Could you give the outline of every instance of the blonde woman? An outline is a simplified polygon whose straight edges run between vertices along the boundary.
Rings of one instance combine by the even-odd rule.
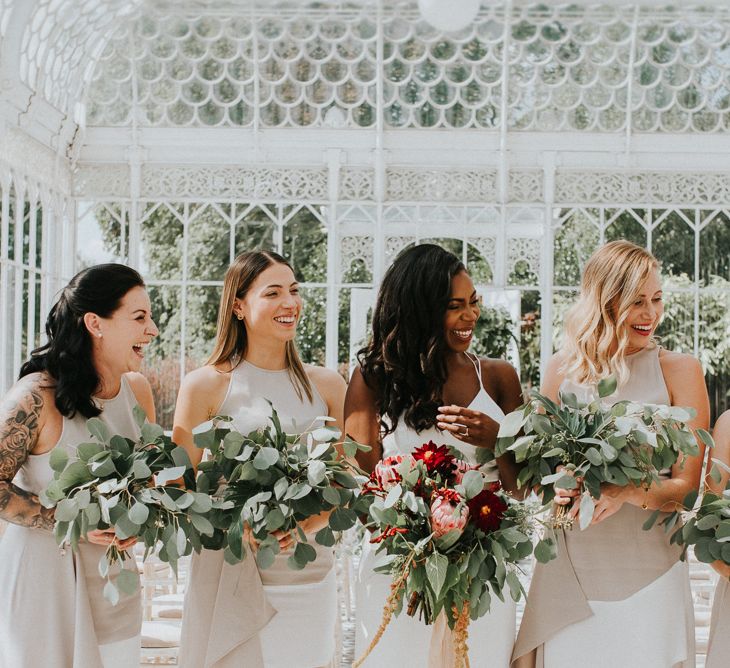
[[[641,527],[653,510],[672,510],[699,484],[703,457],[701,453],[662,473],[662,482],[647,489],[603,484],[591,527],[560,532],[557,560],[536,566],[524,615],[513,654],[513,667],[537,666],[547,668],[589,664],[594,668],[639,667],[660,668],[695,666],[694,619],[686,564],[679,561],[679,548],[669,545],[669,536],[659,525],[646,532]],[[663,315],[662,289],[657,260],[644,249],[625,241],[614,241],[602,247],[591,256],[583,273],[580,297],[566,318],[564,347],[549,361],[541,391],[556,401],[561,390],[573,392],[583,399],[595,398],[597,381],[613,374],[620,382],[612,401],[627,399],[639,402],[693,407],[698,412],[691,427],[708,428],[709,402],[700,363],[691,356],[663,350],[653,337]],[[568,504],[580,492],[576,490],[558,496],[555,503]]]
[[[180,390],[174,418],[173,439],[185,448],[196,466],[203,453],[194,446],[192,429],[218,413],[231,416],[236,427],[245,433],[268,423],[271,400],[286,432],[299,433],[314,425],[318,416],[331,415],[341,426],[345,387],[344,381],[335,371],[302,364],[293,341],[303,305],[293,270],[283,257],[273,252],[253,251],[240,254],[226,272],[220,306],[215,347],[207,364],[187,376]],[[334,657],[337,605],[333,550],[312,543],[318,553],[315,561],[299,572],[287,568],[287,558],[291,554],[292,536],[281,531],[278,537],[281,550],[272,567],[258,573],[253,555],[247,554],[241,564],[229,565],[223,560],[223,553],[204,550],[193,558],[184,609],[180,663],[191,668],[319,667],[330,664]],[[301,523],[307,535],[312,535],[327,523],[328,517],[318,516]]]
[[[730,654],[730,566],[721,561],[717,561],[711,564],[720,576],[714,597],[707,654],[705,668],[726,668]],[[707,468],[708,475],[713,464],[712,459],[717,459],[730,466],[730,409],[721,415],[716,422],[713,433],[716,448],[711,452]],[[715,482],[709,475],[706,476],[705,481],[708,488],[718,494],[722,494],[730,476],[724,469],[720,469],[722,474],[719,482]]]

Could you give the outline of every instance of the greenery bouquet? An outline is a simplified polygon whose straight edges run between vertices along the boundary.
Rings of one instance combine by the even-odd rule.
[[[601,483],[610,483],[620,486],[634,485],[646,488],[652,483],[660,481],[659,472],[674,465],[682,455],[693,456],[699,453],[697,439],[686,423],[696,415],[693,409],[662,405],[640,404],[623,400],[610,405],[603,401],[616,391],[615,378],[607,378],[598,383],[598,398],[588,403],[579,402],[573,393],[560,393],[560,406],[535,390],[530,401],[507,416],[500,426],[495,454],[512,451],[517,462],[524,465],[518,476],[518,486],[535,488],[543,494],[544,501],[549,502],[554,498],[555,488],[576,489],[582,483],[584,490],[580,496],[580,529],[586,529],[593,519],[594,500],[601,498]],[[554,528],[570,528],[566,508],[562,506],[556,510],[553,524]],[[712,438],[705,430],[696,430],[703,443],[712,445]]]
[[[210,458],[200,463],[197,481],[197,492],[211,495],[225,503],[225,507],[214,511],[209,516],[216,529],[215,539],[207,541],[207,548],[225,550],[225,558],[230,563],[236,563],[244,558],[244,532],[248,531],[257,544],[256,557],[258,566],[264,569],[270,567],[279,551],[279,544],[274,531],[291,531],[295,541],[295,547],[287,562],[289,567],[298,571],[316,558],[316,552],[299,524],[305,519],[329,511],[328,524],[313,537],[318,544],[329,547],[335,545],[336,533],[353,527],[358,517],[352,506],[356,499],[354,492],[359,486],[359,469],[338,452],[335,443],[340,437],[340,431],[325,425],[299,434],[286,434],[275,410],[271,408],[270,424],[245,435],[233,429],[230,417],[220,416],[196,429],[195,444],[210,452]],[[347,439],[342,445],[347,458],[352,458],[358,449],[370,449]],[[329,417],[320,417],[314,422],[331,421]]]
[[[685,559],[688,548],[693,547],[695,556],[701,562],[708,564],[718,560],[730,565],[730,480],[721,495],[706,489],[697,507],[698,491],[694,490],[685,497],[682,509],[673,512],[663,518],[661,522],[667,531],[675,530],[670,541],[683,546],[682,558]],[[718,484],[721,479],[720,467],[730,473],[730,467],[720,460],[714,459],[710,475]],[[658,520],[659,513],[655,511],[646,523],[648,529]],[[684,521],[678,522],[683,515]]]
[[[412,454],[388,457],[379,462],[363,490],[363,498],[369,501],[369,526],[373,533],[370,543],[376,543],[381,556],[375,570],[392,576],[391,593],[385,604],[382,622],[367,652],[354,665],[360,665],[378,642],[394,614],[399,614],[405,604],[407,614],[420,617],[426,624],[431,624],[442,612],[453,634],[456,666],[467,664],[467,640],[469,620],[476,619],[489,612],[492,594],[502,599],[506,587],[515,601],[524,593],[517,572],[517,562],[532,553],[530,509],[507,496],[497,483],[487,481],[481,471],[456,458],[448,447],[429,442],[414,450]]]
[[[91,438],[78,446],[75,455],[70,456],[65,449],[57,447],[51,452],[50,463],[55,476],[41,496],[41,502],[48,507],[55,507],[55,537],[60,546],[70,545],[73,550],[78,550],[78,544],[91,530],[113,528],[119,539],[136,537],[145,544],[145,558],[158,547],[159,557],[170,564],[176,573],[179,558],[201,548],[201,535],[212,535],[213,527],[205,516],[215,505],[222,506],[206,495],[167,484],[182,477],[192,484],[192,469],[186,451],[172,443],[160,426],[146,422],[144,412],[137,406],[134,410],[135,418],[141,429],[141,436],[137,441],[111,434],[106,424],[98,418],[88,419],[87,425]],[[108,547],[99,564],[99,574],[107,579],[103,595],[114,605],[122,594],[135,593],[139,580],[137,568],[132,558],[130,568],[123,567],[130,555],[113,544]]]

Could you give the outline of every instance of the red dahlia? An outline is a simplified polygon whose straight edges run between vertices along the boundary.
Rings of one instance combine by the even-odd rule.
[[[455,459],[446,445],[437,446],[432,440],[413,451],[412,455],[415,460],[423,461],[429,474],[438,473],[444,476],[452,474],[455,469]]]
[[[478,495],[466,502],[469,509],[469,520],[477,525],[477,527],[486,533],[497,530],[507,509],[507,505],[502,499],[489,489],[483,489]]]

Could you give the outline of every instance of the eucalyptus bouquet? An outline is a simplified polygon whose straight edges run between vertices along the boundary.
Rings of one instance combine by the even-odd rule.
[[[360,470],[338,452],[335,443],[340,437],[339,429],[323,426],[297,434],[286,434],[272,406],[269,424],[246,435],[233,429],[230,417],[220,416],[196,429],[194,437],[196,445],[209,451],[211,457],[200,463],[197,484],[197,492],[211,495],[225,503],[225,508],[211,512],[209,517],[216,531],[213,541],[208,539],[206,547],[225,550],[225,558],[230,563],[236,563],[244,558],[243,537],[247,529],[258,544],[256,558],[258,566],[263,569],[270,567],[279,551],[279,543],[273,532],[278,530],[292,532],[296,545],[287,562],[289,567],[298,571],[316,558],[316,552],[300,525],[303,520],[330,510],[328,524],[314,535],[316,543],[329,547],[335,545],[336,533],[353,527],[358,517],[353,508]],[[358,449],[370,449],[347,439],[343,444],[345,456],[352,459]],[[319,417],[314,422],[332,421],[330,417]]]
[[[518,476],[518,486],[537,488],[543,495],[544,501],[549,502],[554,498],[555,488],[576,489],[581,478],[584,490],[580,497],[580,526],[582,530],[590,526],[594,511],[594,500],[600,499],[602,482],[622,486],[635,485],[647,489],[650,484],[660,481],[659,472],[674,465],[682,455],[693,456],[699,453],[697,439],[686,423],[696,415],[694,409],[662,405],[640,404],[624,400],[611,405],[603,401],[616,391],[616,379],[608,378],[598,382],[598,398],[588,403],[580,402],[573,393],[561,393],[559,405],[533,389],[528,403],[506,416],[500,427],[495,452],[497,456],[509,451],[513,452],[517,462],[524,465]],[[573,523],[567,519],[565,506],[555,511],[554,528],[570,527]],[[705,430],[697,430],[698,437],[707,445],[713,444],[711,437]],[[566,470],[555,472],[560,465]]]
[[[387,457],[377,464],[361,495],[369,507],[368,527],[374,532],[370,542],[379,544],[376,571],[392,575],[391,593],[386,602],[381,625],[365,655],[355,665],[359,665],[376,645],[394,614],[400,614],[404,605],[409,616],[419,615],[425,624],[431,624],[442,612],[453,634],[456,666],[467,664],[468,623],[488,613],[493,594],[503,600],[506,588],[516,602],[524,593],[517,573],[519,561],[531,554],[533,529],[529,507],[512,499],[501,490],[499,483],[486,481],[482,471],[458,459],[447,446],[429,442],[415,449],[412,454]]]
[[[687,549],[692,546],[697,560],[704,563],[711,563],[718,560],[730,565],[730,480],[721,495],[706,489],[699,506],[695,507],[698,497],[698,490],[693,490],[684,499],[682,509],[672,512],[661,521],[667,531],[675,530],[670,542],[683,545],[682,559],[686,557]],[[714,459],[710,475],[718,484],[721,479],[720,467],[730,473],[730,467],[720,460]],[[646,523],[644,528],[649,528],[658,520],[659,512],[655,511]],[[683,515],[684,522],[678,522]]]
[[[51,452],[50,464],[55,476],[41,495],[41,502],[48,507],[55,507],[55,538],[59,545],[78,550],[78,544],[91,530],[113,528],[118,539],[137,538],[145,544],[145,558],[159,546],[159,559],[169,563],[176,573],[179,558],[201,548],[201,535],[212,535],[213,527],[205,516],[214,507],[223,505],[206,495],[167,484],[182,477],[192,485],[192,466],[185,450],[174,444],[159,425],[147,422],[143,410],[137,405],[133,414],[141,430],[141,437],[136,441],[110,433],[108,426],[98,418],[88,419],[87,424],[91,439],[78,445],[74,456],[70,456],[65,449],[57,447]],[[123,567],[130,555],[113,544],[108,547],[99,564],[100,575],[107,579],[103,595],[114,605],[122,594],[133,594],[139,585],[139,575],[133,558],[129,568]]]

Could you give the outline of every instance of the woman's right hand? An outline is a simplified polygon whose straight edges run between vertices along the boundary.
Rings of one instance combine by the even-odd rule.
[[[711,563],[712,568],[723,578],[730,578],[730,564],[726,564],[725,562],[719,560]]]
[[[122,552],[133,546],[137,543],[137,537],[132,537],[121,540],[117,538],[116,534],[113,528],[100,530],[100,529],[89,531],[86,537],[87,542],[107,547],[114,545]]]
[[[558,505],[567,505],[571,504],[573,500],[581,494],[581,490],[582,478],[577,478],[578,486],[573,489],[566,489],[555,486],[554,488],[555,492],[554,503]],[[561,472],[567,475],[573,476],[574,472],[561,465],[557,467],[556,472]],[[572,509],[577,513],[577,506]]]

